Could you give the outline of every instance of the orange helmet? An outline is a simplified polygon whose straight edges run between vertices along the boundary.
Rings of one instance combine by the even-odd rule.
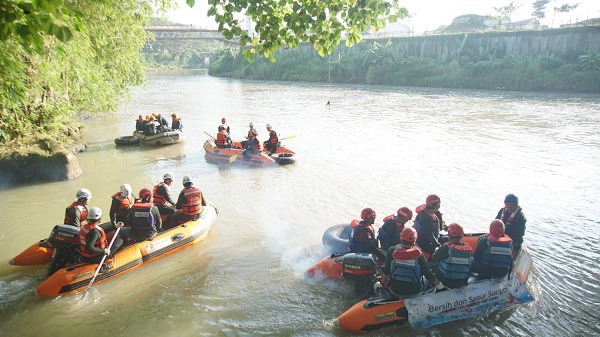
[[[440,199],[437,195],[433,194],[430,194],[432,195],[427,196],[426,201],[426,205],[432,207],[430,206],[434,206],[440,203]]]
[[[496,219],[494,219],[490,224],[489,231],[491,235],[496,237],[500,237],[504,236],[505,232],[505,226],[502,220]]]
[[[460,237],[464,236],[464,231],[461,225],[457,223],[451,223],[448,227],[448,233],[449,237]]]
[[[147,197],[148,196],[152,196],[152,192],[151,190],[147,188],[144,188],[140,190],[138,196],[139,194],[139,199],[143,199]]]
[[[376,217],[376,215],[375,211],[371,208],[366,208],[361,211],[361,219],[365,221],[369,221],[372,223],[373,223]]]
[[[400,207],[397,212],[397,216],[407,221],[412,219],[412,212],[409,208],[405,207]]]
[[[401,241],[405,241],[414,244],[416,243],[418,237],[417,233],[415,229],[411,227],[405,227],[401,233],[400,237]]]

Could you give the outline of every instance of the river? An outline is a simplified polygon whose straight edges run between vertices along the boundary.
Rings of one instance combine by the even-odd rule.
[[[485,232],[507,193],[516,193],[528,219],[525,240],[534,260],[529,287],[536,301],[513,310],[420,330],[405,327],[367,334],[371,336],[564,336],[599,335],[600,262],[600,206],[600,95],[596,95],[357,86],[302,83],[245,81],[214,78],[199,72],[150,73],[146,87],[134,88],[131,99],[123,102],[118,114],[87,121],[89,150],[77,156],[85,174],[71,181],[32,184],[0,191],[0,336],[259,336],[349,336],[354,334],[334,328],[331,321],[357,301],[349,285],[331,281],[316,282],[306,278],[304,271],[326,254],[321,243],[322,232],[329,226],[358,218],[363,207],[373,207],[377,213],[377,223],[403,205],[415,209],[432,192],[441,197],[445,223],[458,222],[469,232]],[[182,176],[189,175],[221,212],[206,241],[93,287],[84,301],[77,295],[41,299],[33,293],[45,274],[44,268],[8,266],[9,260],[34,242],[47,236],[54,225],[62,221],[65,207],[72,202],[78,188],[89,188],[93,195],[90,205],[108,211],[111,196],[124,183],[132,184],[134,191],[155,185],[166,171],[175,175],[172,193],[180,193]],[[297,164],[264,168],[231,167],[206,162],[202,146],[208,133],[214,136],[222,116],[228,119],[233,139],[243,138],[252,120],[263,137],[268,123],[283,137],[296,136],[282,142],[299,155]],[[186,142],[162,148],[115,147],[115,137],[131,134],[138,114],[155,113],[182,115]]]

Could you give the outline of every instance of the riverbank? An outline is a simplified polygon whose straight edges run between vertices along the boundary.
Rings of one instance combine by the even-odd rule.
[[[84,137],[85,125],[73,124],[63,126],[59,131],[47,134],[29,134],[23,135],[19,138],[0,145],[0,189],[2,189],[33,182],[70,180],[78,177],[83,173],[77,159],[77,153],[85,151],[87,147]]]

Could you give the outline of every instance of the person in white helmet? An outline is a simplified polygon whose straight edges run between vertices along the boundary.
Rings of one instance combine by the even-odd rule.
[[[76,192],[76,200],[72,204],[67,207],[65,211],[64,224],[80,227],[87,222],[87,217],[88,211],[87,206],[92,196],[91,192],[87,189],[83,188]]]
[[[279,148],[281,144],[280,143],[278,135],[276,131],[272,129],[272,125],[268,124],[267,123],[266,128],[269,133],[269,138],[268,140],[264,142],[264,146],[265,150],[272,154],[276,152],[277,148]]]
[[[184,176],[182,182],[184,187],[179,196],[176,205],[178,211],[167,219],[164,228],[172,228],[189,221],[198,219],[202,211],[203,207],[207,205],[202,193],[197,187],[194,187],[192,178],[189,176]]]
[[[241,143],[242,148],[246,149],[251,139],[257,136],[258,134],[257,130],[254,127],[253,122],[250,122],[249,125],[249,129],[245,138],[249,140],[243,141]]]
[[[121,222],[114,224],[111,222],[100,225],[100,223],[103,213],[101,209],[97,207],[94,207],[89,210],[87,219],[88,223],[81,227],[79,234],[80,244],[81,242],[80,253],[84,262],[95,263],[99,263],[104,255],[112,257],[121,245],[123,241],[118,236],[114,241],[112,246],[109,251],[107,237],[105,231],[114,229],[123,226]],[[108,269],[112,268],[109,262],[105,264],[104,269]]]
[[[109,213],[111,222],[122,222],[127,224],[129,221],[128,217],[130,208],[134,203],[134,199],[132,193],[132,187],[128,184],[124,184],[120,186],[119,191],[111,196],[112,200],[110,209]]]
[[[177,211],[176,208],[172,207],[176,203],[173,199],[170,194],[170,187],[174,179],[174,175],[168,172],[163,175],[163,181],[154,186],[152,192],[153,198],[153,202],[158,208],[161,215],[165,215],[169,216]]]

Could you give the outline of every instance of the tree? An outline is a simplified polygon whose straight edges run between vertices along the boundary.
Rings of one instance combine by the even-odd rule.
[[[361,41],[363,32],[370,26],[380,29],[384,28],[387,22],[394,22],[408,15],[408,11],[399,5],[397,0],[339,0],[317,1],[295,0],[264,0],[258,1],[236,0],[208,0],[209,5],[208,16],[215,16],[215,20],[219,25],[219,30],[227,39],[239,38],[239,44],[244,47],[243,54],[248,61],[252,62],[255,54],[269,58],[273,62],[275,61],[274,52],[280,48],[293,48],[303,41],[308,41],[321,56],[332,53],[335,46],[340,43],[343,35],[346,39],[346,45],[350,46]],[[235,17],[241,13],[245,14],[255,25],[256,36],[242,28],[243,23]],[[190,7],[195,5],[195,0],[185,0]]]
[[[510,18],[515,11],[519,8],[521,7],[522,3],[514,2],[515,1],[512,2],[506,6],[502,7],[492,7],[496,13],[498,13],[497,19],[498,21],[497,25],[501,28],[504,22],[509,21],[510,23]]]
[[[532,5],[534,10],[532,14],[532,16],[533,16],[539,20],[545,18],[546,5],[551,1],[549,0],[535,0]]]
[[[552,25],[553,25],[555,16],[556,16],[556,13],[567,13],[575,9],[579,6],[579,3],[573,4],[563,3],[565,4],[559,5],[561,6],[554,7],[554,13],[552,21]]]

